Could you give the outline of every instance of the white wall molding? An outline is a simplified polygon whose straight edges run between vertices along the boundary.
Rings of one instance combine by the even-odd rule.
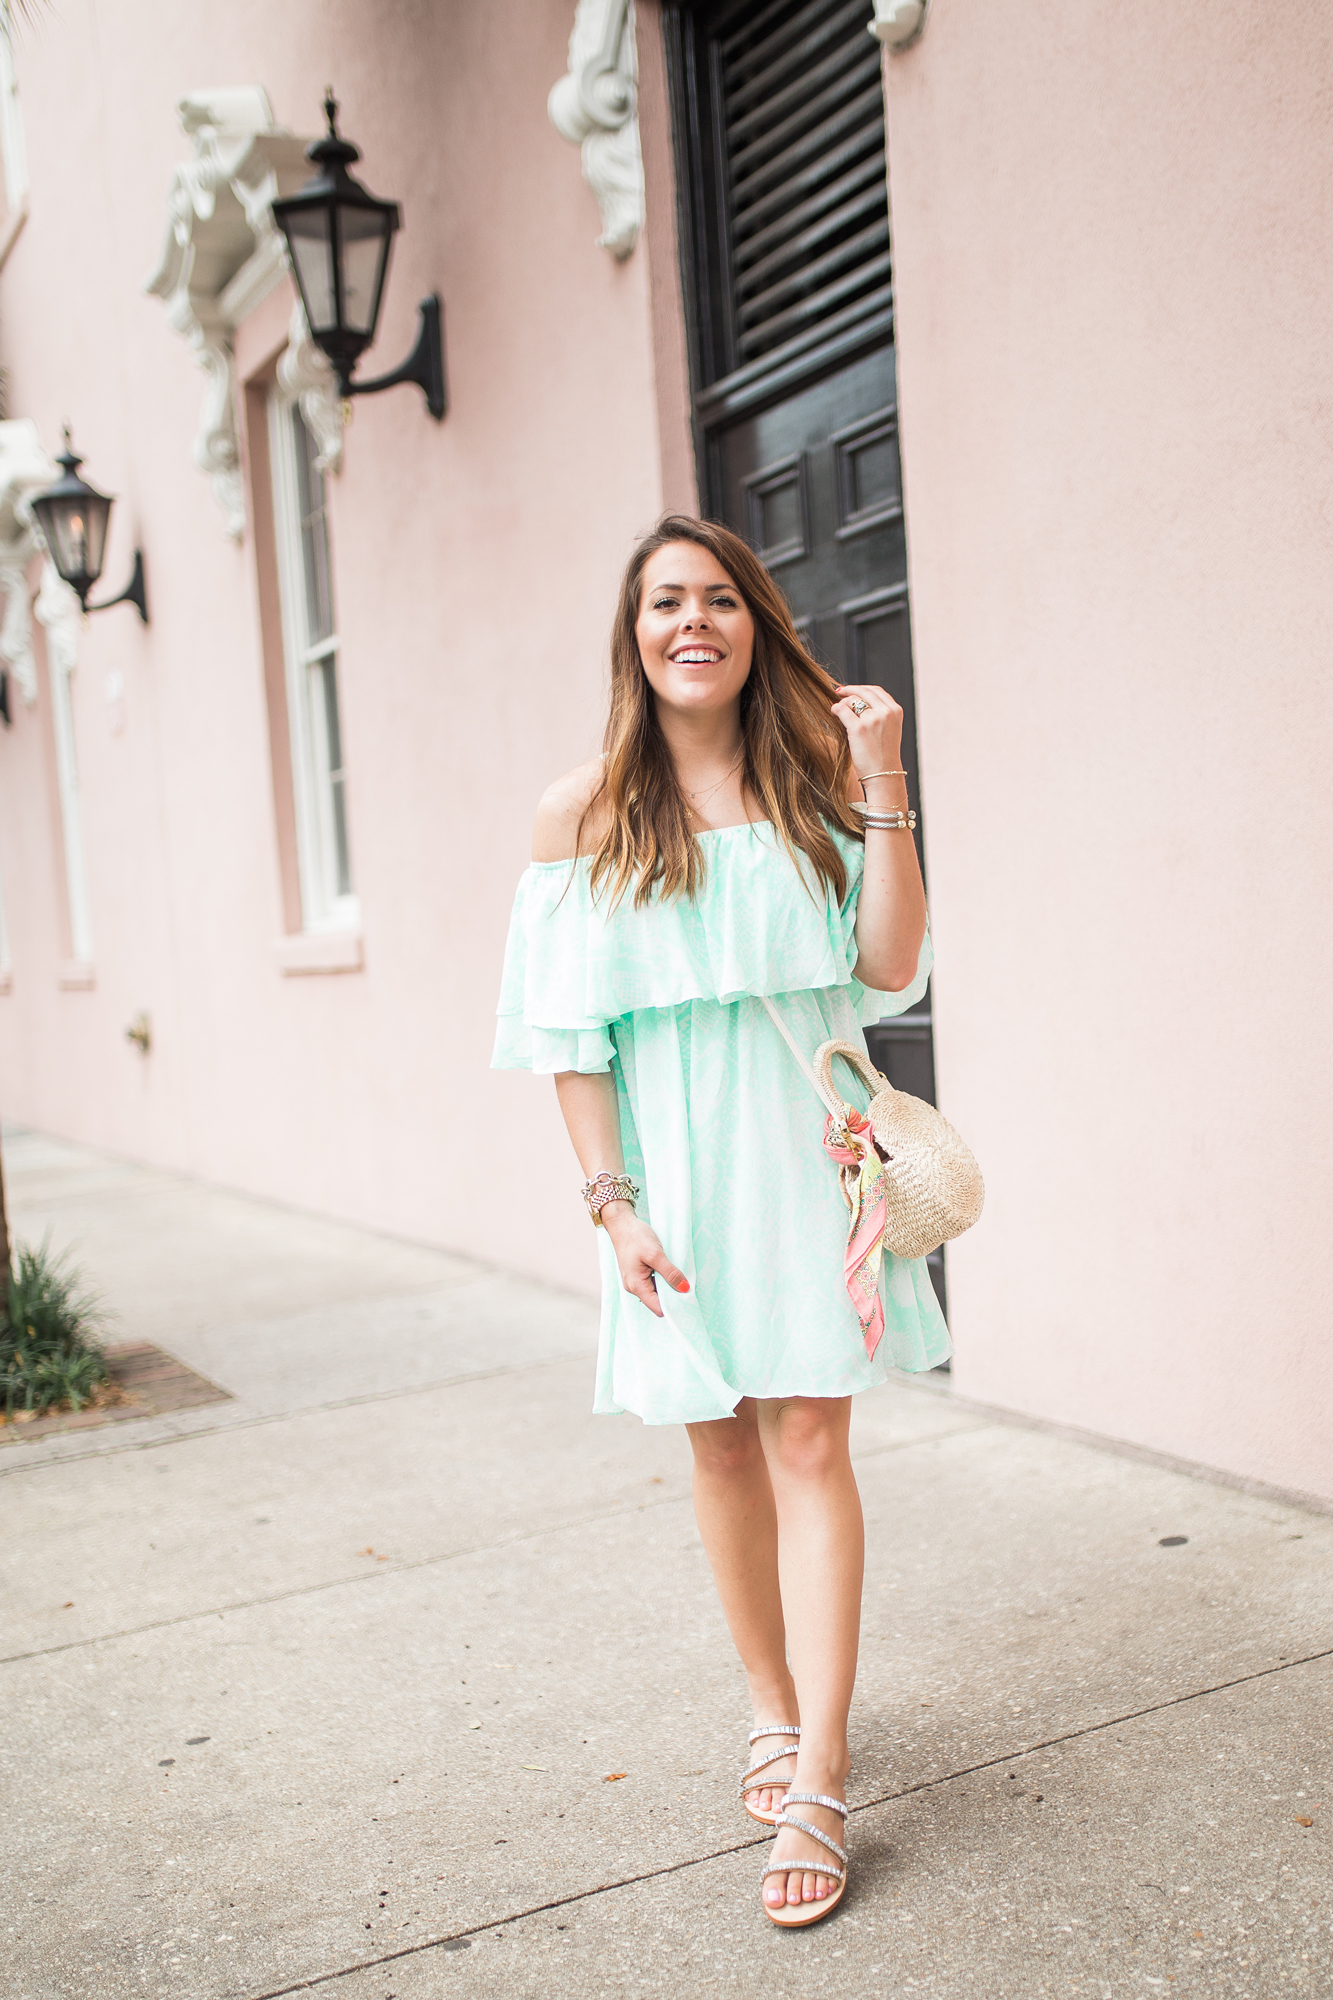
[[[201,91],[179,101],[180,124],[194,144],[194,158],[177,166],[167,200],[167,235],[161,259],[143,289],[164,300],[170,325],[187,341],[207,380],[193,460],[209,478],[230,538],[242,539],[246,515],[235,408],[234,331],[282,279],[287,267],[285,246],[270,212],[274,197],[295,191],[311,174],[305,154],[309,141],[274,125],[267,93],[256,86]]]
[[[0,626],[0,660],[11,670],[25,702],[31,706],[36,701],[37,689],[27,572],[31,559],[41,545],[29,502],[29,494],[54,482],[59,473],[42,448],[36,426],[30,419],[0,421],[0,592],[6,597],[3,622]]]
[[[551,122],[565,139],[580,146],[584,177],[598,199],[604,226],[597,243],[621,260],[631,255],[645,219],[644,181],[637,115],[637,73],[633,0],[579,0],[569,46],[568,72],[552,87],[547,104]]]

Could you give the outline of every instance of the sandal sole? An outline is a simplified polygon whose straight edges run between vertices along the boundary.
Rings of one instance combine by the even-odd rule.
[[[846,1887],[844,1880],[833,1895],[823,1899],[815,1906],[785,1904],[773,1907],[761,1903],[764,1913],[777,1928],[802,1928],[823,1920],[833,1911],[842,1900]],[[793,1911],[793,1915],[786,1915],[786,1911]]]
[[[760,1811],[747,1805],[743,1808],[751,1818],[760,1824],[770,1827],[775,1827],[780,1814]]]

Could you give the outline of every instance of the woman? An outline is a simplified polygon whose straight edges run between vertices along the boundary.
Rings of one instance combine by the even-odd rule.
[[[834,687],[805,651],[780,592],[748,546],[722,526],[670,515],[638,546],[625,575],[613,634],[611,705],[603,756],[562,778],[543,798],[508,941],[495,1064],[553,1074],[599,1239],[604,1291],[595,1410],[686,1424],[693,1450],[695,1511],[728,1623],[749,1680],[755,1725],[741,1799],[752,1816],[779,1829],[761,1891],[767,1916],[785,1926],[819,1921],[843,1895],[847,1725],[857,1657],[863,1562],[863,1522],[848,1447],[851,1396],[898,1369],[936,1366],[950,1347],[924,1264],[885,1258],[879,1282],[884,1334],[866,1333],[843,1280],[848,1211],[821,1143],[825,1112],[758,995],[771,997],[806,1055],[831,1036],[861,1041],[861,1023],[907,1007],[923,994],[931,963],[924,889],[906,824],[861,825],[854,801],[881,821],[906,821],[900,709],[879,687]]]

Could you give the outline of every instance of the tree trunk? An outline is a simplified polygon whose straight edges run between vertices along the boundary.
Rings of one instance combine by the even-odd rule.
[[[11,1251],[6,1209],[2,1159],[0,1159],[0,1325],[6,1324],[8,1320],[10,1289]]]

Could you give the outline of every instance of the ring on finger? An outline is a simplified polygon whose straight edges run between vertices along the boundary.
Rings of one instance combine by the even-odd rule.
[[[853,713],[859,718],[869,709],[870,704],[863,699],[858,697],[852,701],[850,705]]]

